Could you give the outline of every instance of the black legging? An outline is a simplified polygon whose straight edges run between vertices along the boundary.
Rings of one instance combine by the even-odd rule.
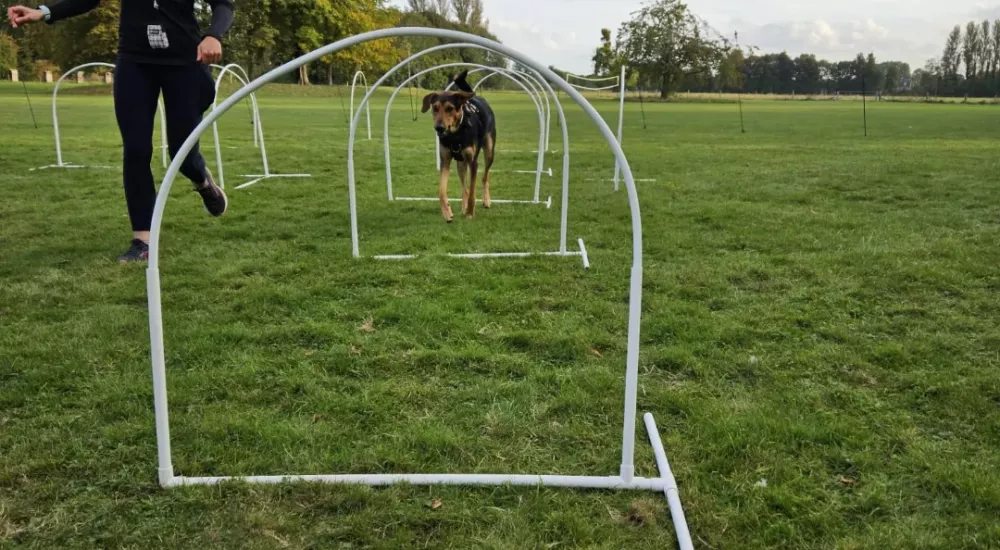
[[[214,83],[209,68],[205,65],[193,63],[182,65],[162,65],[139,63],[119,58],[116,63],[114,85],[115,112],[123,142],[124,187],[128,211],[133,231],[149,231],[156,198],[156,190],[150,165],[153,153],[153,129],[159,95],[162,89],[165,110],[169,152],[172,159],[185,140],[202,120],[202,114],[213,104],[215,93]],[[196,144],[180,167],[181,173],[197,185],[206,180],[205,161]]]

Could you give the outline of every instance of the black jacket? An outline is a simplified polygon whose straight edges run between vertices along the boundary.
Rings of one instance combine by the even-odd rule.
[[[204,36],[213,36],[221,40],[232,24],[234,14],[232,0],[207,0],[212,9],[212,23],[209,31],[203,34],[195,15],[195,0],[121,0],[121,11],[119,27],[119,56],[135,62],[161,64],[183,64],[196,62],[197,48]],[[51,13],[49,24],[91,11],[100,4],[100,0],[61,0],[49,6]]]

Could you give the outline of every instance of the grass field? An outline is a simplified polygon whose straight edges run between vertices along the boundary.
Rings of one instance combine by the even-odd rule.
[[[645,130],[638,104],[627,105],[625,147],[640,183],[646,258],[639,408],[656,414],[698,549],[974,549],[1000,547],[1000,205],[997,200],[999,110],[988,106],[869,104],[870,137],[863,138],[858,102],[758,102],[746,106],[747,133],[741,135],[735,105],[647,103]],[[262,92],[261,111],[273,170],[314,173],[312,180],[274,180],[230,195],[230,214],[210,220],[184,181],[176,184],[166,214],[161,265],[174,458],[177,475],[406,472],[617,474],[620,450],[630,238],[626,196],[611,189],[613,158],[581,111],[566,103],[572,144],[570,239],[585,238],[594,268],[586,273],[577,258],[480,261],[429,258],[393,263],[351,259],[346,186],[346,127],[339,97],[328,89],[275,88]],[[675,536],[662,495],[517,488],[222,487],[163,491],[157,484],[144,270],[113,263],[129,239],[119,170],[28,171],[54,161],[49,104],[42,86],[31,89],[40,129],[33,128],[20,86],[0,87],[0,548],[672,548]],[[380,94],[373,113],[375,140],[358,144],[361,253],[551,251],[558,245],[559,210],[508,204],[446,226],[434,203],[390,203],[385,200],[380,124],[387,94]],[[120,166],[120,146],[109,96],[70,87],[59,104],[66,161]],[[436,185],[429,120],[411,121],[409,98],[397,100],[392,126],[396,193],[432,196]],[[536,114],[522,94],[489,94],[499,118],[499,150],[535,148]],[[246,110],[240,107],[222,122],[228,182],[259,169]],[[493,198],[529,198],[532,176],[497,174]],[[500,152],[497,169],[532,169],[532,154]],[[657,474],[642,431],[637,433],[638,474]],[[561,156],[548,155],[557,176],[543,180],[543,193],[557,195]],[[613,124],[618,104],[607,98],[596,105]]]

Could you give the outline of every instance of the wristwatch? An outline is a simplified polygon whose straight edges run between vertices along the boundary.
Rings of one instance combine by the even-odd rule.
[[[38,7],[38,10],[42,12],[44,17],[44,21],[48,22],[51,18],[51,13],[50,9],[46,6],[42,5]]]

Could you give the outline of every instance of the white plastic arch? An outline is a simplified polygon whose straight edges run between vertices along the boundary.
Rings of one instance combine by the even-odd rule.
[[[237,190],[246,188],[267,179],[280,178],[308,178],[312,175],[307,173],[289,174],[275,174],[271,173],[264,139],[264,135],[257,102],[255,94],[251,94],[250,99],[253,107],[255,142],[259,142],[259,147],[261,151],[263,174],[249,174],[240,176],[253,179],[235,187]],[[245,70],[237,64],[229,64],[221,69],[215,83],[216,96],[212,103],[213,111],[217,108],[218,100],[218,92],[225,74],[232,74],[245,85],[249,83],[249,78]],[[218,184],[225,189],[221,146],[220,146],[217,122],[213,122],[213,127],[218,175]]]
[[[58,92],[64,80],[72,74],[91,67],[103,67],[115,69],[115,64],[103,62],[93,62],[80,65],[70,69],[61,76],[55,84],[52,99],[52,108],[54,135],[57,163],[53,165],[42,166],[31,171],[53,168],[62,168],[66,169],[83,168],[87,166],[65,162],[62,153],[61,140],[58,117]],[[160,116],[161,140],[161,154],[163,167],[166,168],[168,164],[168,147],[166,131],[165,111],[161,100],[158,104],[158,109]],[[98,168],[111,168],[107,166],[94,166]]]
[[[256,97],[254,93],[249,104],[251,115],[252,124],[255,130],[253,133],[254,145],[255,149],[260,147],[256,125],[259,118],[259,109],[255,109],[256,103]],[[229,71],[230,77],[235,79],[245,85],[250,81],[247,71],[240,65],[234,63],[230,65],[234,68]],[[226,70],[226,66],[215,64],[211,64],[210,67],[218,71]],[[239,78],[240,74],[244,78]],[[238,69],[239,73],[234,72]]]
[[[589,91],[600,91],[614,89],[618,87],[622,79],[616,76],[599,78],[592,78],[584,77],[570,73],[567,73],[567,82],[572,86],[578,89]],[[594,84],[594,86],[587,86],[576,84],[571,81],[574,79]],[[600,85],[604,82],[610,82],[614,80],[614,83],[609,85]]]
[[[546,152],[549,152],[550,148],[551,116],[551,106],[549,96],[540,81],[533,75],[529,73],[513,70],[512,72],[523,76],[528,79],[532,86],[537,88],[536,95],[542,97],[545,103],[546,123],[545,148]],[[479,87],[483,85],[488,80],[500,73],[499,69],[494,71],[479,79],[473,87],[473,91],[478,91]],[[483,71],[481,69],[470,71],[469,75]],[[554,100],[558,101],[558,98],[554,96]],[[454,84],[449,84],[449,88],[453,85]]]
[[[534,104],[542,122],[540,128],[542,133],[541,140],[545,145],[545,149],[536,151],[542,158],[541,174],[546,174],[550,177],[554,176],[551,169],[545,170],[544,165],[544,154],[548,148],[548,101],[544,89],[529,75],[505,68],[476,65],[476,67],[469,71],[470,75],[489,70],[493,72],[478,81],[473,90],[477,90],[478,86],[493,76],[500,75],[515,83],[526,92]],[[441,169],[441,161],[437,146],[437,137],[435,137],[433,150],[436,161],[436,168]],[[512,173],[536,174],[536,171],[518,170],[508,170]],[[454,86],[454,81],[445,87],[445,91],[451,90]],[[546,101],[542,100],[543,95]]]
[[[418,198],[394,198],[392,193],[391,170],[391,151],[389,145],[389,135],[388,130],[392,108],[395,99],[403,88],[411,81],[432,71],[450,68],[467,67],[474,67],[492,69],[494,68],[472,63],[457,62],[444,64],[428,68],[416,73],[398,86],[390,96],[386,106],[385,123],[385,152],[387,183],[387,189],[390,200],[437,200],[437,198],[430,199]],[[512,202],[551,205],[550,200],[544,203],[540,199],[540,192],[541,176],[544,171],[544,116],[538,102],[532,98],[535,102],[539,126],[539,135],[536,171],[528,172],[535,175],[535,181],[533,199],[526,201],[500,200],[492,201],[497,203]],[[520,80],[505,73],[508,77],[533,98],[530,89]],[[368,93],[363,101],[362,106],[369,101],[372,94]],[[435,152],[437,148],[435,144]]]
[[[474,43],[450,43],[436,46],[423,50],[406,58],[390,69],[371,87],[376,90],[395,73],[406,66],[409,70],[411,62],[421,57],[439,51],[451,49],[466,48],[488,51],[495,51]],[[389,200],[394,200],[392,186],[390,148],[388,127],[392,103],[406,83],[414,80],[420,75],[414,75],[409,71],[407,80],[396,88],[387,104],[384,137],[384,148],[386,163],[386,171],[387,189]],[[540,175],[544,168],[544,155],[541,147],[536,151],[539,155],[539,164],[536,172],[536,191],[533,200],[527,202],[534,204],[545,204],[549,208],[550,202],[541,203],[539,198]],[[529,77],[538,81],[547,89],[561,111],[562,108],[557,95],[544,79],[537,80],[529,74],[517,71],[517,74]],[[568,153],[566,131],[564,128],[564,162],[566,164]],[[439,159],[435,137],[435,145],[433,149],[438,160],[438,169],[440,169]],[[401,198],[396,200],[437,200],[437,198],[427,199],[428,198],[406,199]],[[526,202],[524,201],[503,201],[493,200],[497,203],[510,202]],[[546,130],[545,140],[548,141],[548,130]],[[496,69],[496,67],[487,67],[487,69]],[[485,67],[481,65],[477,67]]]
[[[255,147],[260,148],[265,174],[269,170],[265,144],[264,143],[262,126],[260,124],[259,108],[255,94],[250,94],[253,137]],[[234,63],[225,66],[211,65],[220,71],[215,81],[215,88],[216,96],[213,102],[213,110],[218,103],[218,94],[223,78],[228,74],[244,85],[248,84],[250,80],[247,72],[239,65]],[[213,123],[213,133],[217,170],[217,181],[221,188],[225,188],[225,182],[218,122]]]
[[[623,139],[623,129],[624,111],[626,91],[626,67],[623,65],[619,76],[592,79],[571,74],[567,74],[567,79],[573,78],[587,82],[599,84],[599,83],[609,81],[616,81],[614,85],[603,87],[588,87],[570,83],[574,88],[590,91],[598,91],[619,88],[619,110],[617,140],[620,145]],[[616,162],[613,182],[615,192],[619,190],[620,173],[621,169],[619,163]]]
[[[213,485],[230,481],[271,484],[297,481],[378,486],[404,483],[418,485],[550,486],[583,489],[650,490],[664,493],[667,498],[681,550],[693,549],[676,484],[652,415],[644,414],[644,421],[661,476],[648,478],[635,476],[634,458],[638,383],[642,286],[642,226],[637,191],[629,163],[611,130],[593,107],[575,90],[548,68],[501,44],[470,34],[436,28],[389,28],[349,37],[311,52],[270,71],[230,97],[204,120],[186,140],[171,163],[158,193],[152,221],[147,277],[154,404],[158,459],[158,479],[162,487]],[[170,442],[169,417],[159,261],[163,217],[170,190],[179,173],[181,162],[212,123],[250,93],[301,66],[360,43],[399,36],[427,36],[478,43],[511,57],[538,72],[570,96],[594,122],[621,165],[630,209],[633,241],[633,263],[631,273],[621,463],[618,474],[609,476],[511,474],[357,474],[187,477],[174,475]],[[351,145],[348,150],[348,187],[351,210],[352,247],[357,256],[357,227],[354,150]],[[357,129],[359,116],[351,120],[351,144]]]
[[[354,105],[355,91],[359,78],[362,80],[366,93],[370,90],[366,75],[361,71],[357,71],[353,78],[351,87],[350,108],[350,112],[354,114]],[[371,123],[370,103],[367,108],[367,139],[372,140]]]

